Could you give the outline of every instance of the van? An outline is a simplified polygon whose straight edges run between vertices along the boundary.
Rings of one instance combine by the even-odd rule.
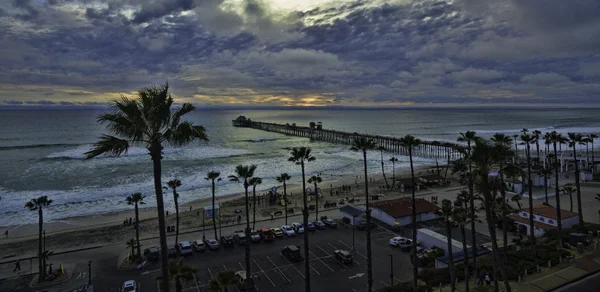
[[[255,286],[253,279],[247,277],[246,271],[238,271],[235,273],[235,277],[238,289],[241,291],[246,291],[247,280],[248,281],[250,281],[250,283],[252,290]]]

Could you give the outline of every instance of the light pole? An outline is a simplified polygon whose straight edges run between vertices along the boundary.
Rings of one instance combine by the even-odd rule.
[[[205,212],[203,208],[202,214],[203,218],[202,216],[202,224],[203,236],[203,240],[205,240]],[[214,212],[214,211],[215,210],[211,211]]]
[[[92,261],[89,261],[88,264],[88,285],[91,285],[92,283],[92,276],[91,265]]]
[[[45,228],[43,231],[43,251],[47,250],[46,249],[45,242],[46,244],[46,237]]]
[[[352,246],[354,252],[355,250],[355,220],[356,216],[353,216],[352,226],[353,224],[352,231]]]
[[[393,255],[391,253],[387,255],[391,256],[390,257],[390,282],[391,282],[390,286],[393,287],[394,283],[394,279],[393,264]]]

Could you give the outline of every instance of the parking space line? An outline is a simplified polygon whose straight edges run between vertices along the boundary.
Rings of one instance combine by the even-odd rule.
[[[271,283],[274,287],[276,286],[269,276],[265,272],[256,261],[255,259],[252,259],[256,265],[266,277]]]
[[[243,265],[239,262],[238,263],[243,271],[245,271],[245,269]]]
[[[315,271],[318,275],[321,275],[313,266],[309,264],[310,268]]]
[[[349,248],[351,249],[353,248],[343,242],[339,240],[337,241]],[[367,259],[367,257],[361,253],[355,250],[355,252],[364,258]]]
[[[211,268],[207,268],[208,271],[211,277],[211,279],[214,279],[214,277],[210,269]]]
[[[338,249],[340,249],[330,243],[327,243],[336,250]],[[356,263],[358,265],[360,265],[360,263],[358,263],[359,262],[353,259],[354,263]]]
[[[196,286],[198,292],[200,292],[200,287],[198,286],[198,282],[196,278],[195,274],[191,274],[193,275],[194,282]]]
[[[382,283],[387,287],[389,287],[389,284],[388,284],[381,280],[380,282]]]
[[[278,272],[279,270],[280,275],[287,280],[288,283],[291,283],[291,280],[288,278],[287,277],[279,268],[270,258],[268,255],[267,258],[273,265]]]
[[[394,276],[394,279],[398,281],[399,282],[401,282],[401,280]]]
[[[328,268],[333,272],[334,270],[328,265],[320,258],[318,257],[313,253],[309,251],[309,253],[313,255],[316,258]],[[328,255],[329,257],[329,254]]]
[[[302,277],[304,280],[305,278],[305,276],[294,266],[295,265],[286,259],[288,258],[285,258],[282,254],[282,256],[286,262],[288,262],[292,268],[298,272]],[[309,265],[310,267],[310,264]]]

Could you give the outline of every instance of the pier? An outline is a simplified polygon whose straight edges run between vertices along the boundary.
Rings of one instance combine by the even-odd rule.
[[[376,135],[346,132],[334,130],[324,129],[321,123],[316,123],[312,122],[307,126],[299,126],[294,123],[281,124],[256,121],[241,116],[231,122],[234,127],[242,127],[278,133],[290,136],[304,137],[312,140],[321,141],[337,144],[344,144],[351,145],[355,138],[364,138],[371,139],[379,146],[384,147],[386,152],[389,152],[408,156],[408,149],[400,142],[400,138],[394,137]],[[440,158],[453,161],[458,159],[462,156],[459,150],[465,146],[454,143],[435,141],[423,141],[420,145],[414,147],[412,151],[413,156],[427,158]]]

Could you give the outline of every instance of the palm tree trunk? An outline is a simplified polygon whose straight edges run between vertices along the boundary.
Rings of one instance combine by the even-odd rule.
[[[503,234],[503,263],[505,266],[508,262],[508,248],[507,244],[508,238],[507,234],[508,232],[508,223],[507,212],[504,210],[507,208],[502,208],[502,218],[503,228],[502,226]],[[502,205],[506,204],[506,189],[504,178],[504,174],[502,170],[504,169],[504,165],[501,161],[500,166],[500,178],[501,188],[500,190],[502,198]]]
[[[42,238],[43,230],[43,210],[41,205],[40,204],[38,211],[38,221],[39,219],[38,228],[39,233],[38,236],[38,258],[39,270],[38,283],[42,282],[45,278],[46,275],[45,270],[45,266],[44,266],[42,254],[43,254],[42,248],[43,244],[43,236]]]
[[[578,211],[579,225],[582,229],[584,225],[581,198],[580,182],[580,178],[579,165],[577,158],[576,149],[576,145],[574,144],[573,148],[575,164],[575,177],[576,183],[575,181],[576,186],[578,205]]]
[[[562,231],[562,218],[560,210],[561,210],[560,200],[559,179],[559,164],[557,147],[557,143],[555,140],[553,143],[554,160],[555,174],[555,197],[556,201],[557,217],[557,222],[559,233]],[[563,246],[562,245],[559,241],[559,246]],[[560,235],[558,239],[560,242]]]
[[[589,145],[587,141],[586,143],[586,165],[589,170]]]
[[[546,173],[542,174],[544,175],[544,180],[545,196],[545,201],[547,205],[549,200],[548,197],[548,185]]]
[[[469,292],[470,291],[469,284],[469,273],[468,256],[468,251],[466,238],[466,233],[464,225],[461,224],[460,229],[462,238],[462,242],[464,258],[464,272],[465,288],[465,292]]]
[[[140,259],[141,257],[141,250],[139,238],[139,215],[138,202],[135,202],[135,207],[136,225],[135,223],[136,235],[137,253],[137,255]]]
[[[471,222],[471,239],[473,243],[477,242],[476,240],[475,217],[475,205],[474,184],[472,176],[472,167],[470,158],[469,157],[468,168],[468,181],[470,210]],[[477,270],[477,248],[476,244],[472,245],[473,269],[473,275],[478,275]],[[470,146],[472,142],[468,141],[468,155],[470,156],[471,152],[471,148]]]
[[[253,220],[252,229],[255,229],[256,217],[256,186],[253,186]]]
[[[412,155],[412,145],[409,145],[408,147],[411,175],[412,185],[411,189],[412,193],[412,206],[411,204],[412,212],[412,239],[413,243],[412,250],[412,256],[414,260],[413,263],[413,292],[418,292],[418,268],[417,247],[417,243],[416,220],[416,213],[415,190],[415,180],[413,164]]]
[[[165,214],[161,178],[161,172],[162,146],[159,144],[153,144],[150,148],[150,154],[152,158],[153,164],[154,185],[157,203],[157,207],[159,226],[161,260],[161,264],[163,287],[163,292],[169,292],[170,288],[170,282],[168,270],[168,250],[166,232]]]
[[[251,253],[250,246],[251,240],[249,240],[251,237],[250,221],[249,212],[249,204],[248,183],[247,179],[244,180],[245,196],[245,200],[246,222],[246,228],[245,232],[246,236],[245,247],[245,257],[246,275],[253,275],[251,274],[250,251]],[[251,283],[253,281],[246,281],[246,291],[251,291],[252,288]]]
[[[385,173],[384,166],[383,155],[383,151],[379,151],[381,152],[381,164],[382,172],[385,183],[388,188],[389,188],[389,186]]]
[[[175,204],[176,212],[176,226],[175,243],[175,247],[177,246],[178,242],[179,229],[180,221],[179,215],[178,200],[178,195],[175,188],[173,188],[174,204]]]
[[[592,165],[592,174],[595,174],[595,168],[594,151],[594,143],[593,139],[591,139],[591,143],[592,149],[591,149]]]
[[[217,231],[216,219],[215,200],[215,179],[212,179],[212,219],[213,223],[214,235],[215,240],[218,240]],[[203,225],[203,229],[205,228]]]
[[[285,211],[284,209],[285,217],[285,224],[288,225],[288,209],[287,192],[285,178],[283,183],[284,191],[284,205]]]
[[[391,189],[394,189],[395,185],[396,178],[395,177],[395,163],[396,162],[392,161],[393,167],[392,171],[393,171],[392,185]]]
[[[448,235],[447,240],[447,245],[449,260],[449,268],[451,281],[450,286],[451,284],[451,292],[455,292],[456,290],[456,283],[453,260],[454,260],[452,249],[452,236],[451,231],[452,231],[449,219],[448,220],[448,216],[445,221],[446,225],[446,230]]]
[[[176,283],[176,291],[178,292],[182,292],[182,284],[179,278],[178,280],[177,278]]]
[[[308,232],[304,232],[304,243],[305,265],[305,292],[310,292],[311,288],[309,256],[309,245]],[[308,209],[307,202],[306,187],[305,176],[304,161],[301,161],[302,178],[303,194],[303,222],[304,226],[308,226]]]
[[[317,183],[316,182],[314,183],[315,195],[316,211],[315,216],[315,220],[319,220],[318,214],[319,210],[319,196]]]
[[[528,191],[529,199],[528,197],[529,205],[529,214],[530,236],[532,251],[532,260],[535,260],[536,256],[536,248],[535,231],[533,214],[533,192],[532,188],[531,169],[531,164],[530,145],[531,144],[527,143],[527,149],[526,149],[528,173]]]
[[[539,142],[538,140],[540,139],[536,139],[536,150],[537,154],[538,162],[540,161],[540,153]]]
[[[368,186],[367,158],[367,152],[364,148],[363,151],[364,172],[365,182],[365,199],[366,209],[365,213],[366,217],[366,223],[367,227],[366,231],[367,249],[367,265],[368,287],[368,292],[371,292],[373,288],[372,262],[371,239],[371,210],[369,201]]]
[[[572,213],[573,209],[573,200],[572,191],[567,192],[569,193],[570,201],[570,210]]]

